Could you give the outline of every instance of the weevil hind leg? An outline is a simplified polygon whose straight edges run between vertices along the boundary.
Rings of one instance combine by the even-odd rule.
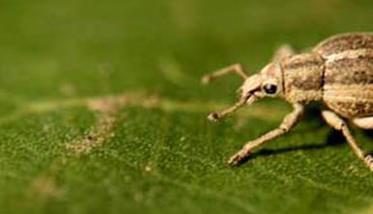
[[[358,127],[364,129],[373,129],[373,116],[371,117],[356,118],[352,119],[352,123],[356,125]]]
[[[295,50],[293,49],[291,45],[287,44],[284,44],[279,47],[278,48],[274,53],[273,58],[272,56],[272,61],[280,61],[285,58],[296,54]]]
[[[322,110],[322,115],[326,122],[332,127],[337,130],[341,131],[351,148],[358,158],[362,160],[369,167],[372,172],[373,170],[373,157],[370,155],[365,153],[360,147],[352,135],[348,126],[346,122],[334,112],[328,110],[324,110],[323,112]]]

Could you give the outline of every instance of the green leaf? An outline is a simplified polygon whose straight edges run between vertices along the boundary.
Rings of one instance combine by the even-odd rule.
[[[277,1],[273,0],[255,1],[170,0],[102,1],[69,0],[63,1],[8,1],[1,2],[0,13],[0,162],[0,213],[328,213],[373,213],[373,178],[371,172],[355,157],[339,134],[331,131],[318,116],[319,112],[311,108],[303,122],[289,134],[266,145],[255,153],[251,159],[240,167],[231,168],[226,165],[227,158],[241,147],[243,143],[275,128],[290,109],[283,101],[265,100],[239,112],[236,116],[218,124],[212,124],[205,120],[208,113],[226,106],[235,101],[234,91],[241,84],[232,77],[207,87],[200,85],[199,80],[202,75],[212,70],[240,61],[253,73],[267,63],[276,47],[283,43],[290,43],[300,50],[311,47],[326,37],[340,32],[372,30],[373,8],[370,1]],[[354,135],[367,151],[372,151],[371,135],[356,129]]]

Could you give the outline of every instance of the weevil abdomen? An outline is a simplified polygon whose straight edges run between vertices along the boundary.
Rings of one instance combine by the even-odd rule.
[[[350,118],[369,116],[373,115],[373,33],[357,33],[355,34],[344,34],[330,38],[316,47],[314,51],[322,56],[325,61],[323,80],[323,101],[328,107],[343,117]]]

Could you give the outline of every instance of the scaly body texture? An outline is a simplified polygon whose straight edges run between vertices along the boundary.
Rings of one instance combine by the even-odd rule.
[[[273,61],[263,68],[260,73],[248,77],[240,64],[232,65],[204,77],[202,82],[207,83],[216,78],[231,72],[238,74],[245,80],[240,89],[241,99],[233,106],[222,111],[210,114],[209,120],[217,120],[235,111],[244,105],[252,103],[267,96],[273,97],[278,96],[293,104],[293,111],[285,117],[279,127],[244,145],[244,147],[229,160],[229,164],[236,165],[251,154],[254,149],[267,142],[286,133],[294,127],[300,119],[304,111],[304,106],[311,102],[316,101],[324,103],[326,108],[322,110],[322,115],[327,123],[335,129],[341,131],[355,154],[373,171],[373,159],[371,155],[365,153],[357,144],[350,132],[346,121],[350,121],[360,128],[373,129],[373,33],[347,33],[334,36],[320,43],[308,53],[295,54],[293,50],[287,45],[282,46],[275,54]]]

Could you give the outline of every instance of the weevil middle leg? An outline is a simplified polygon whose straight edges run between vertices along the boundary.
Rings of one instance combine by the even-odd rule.
[[[367,154],[361,149],[352,135],[349,128],[344,120],[338,116],[338,115],[333,112],[328,110],[324,110],[323,112],[322,110],[322,115],[326,122],[335,129],[341,131],[351,148],[358,158],[362,160],[369,167],[372,172],[373,170],[373,158],[371,155]]]
[[[253,150],[258,147],[267,142],[284,134],[291,130],[297,123],[300,119],[303,114],[304,110],[304,106],[300,104],[296,103],[294,104],[293,105],[293,111],[286,116],[283,120],[279,127],[265,134],[260,137],[245,144],[241,150],[231,157],[228,163],[232,165],[236,165],[238,164],[243,160],[250,155]]]

